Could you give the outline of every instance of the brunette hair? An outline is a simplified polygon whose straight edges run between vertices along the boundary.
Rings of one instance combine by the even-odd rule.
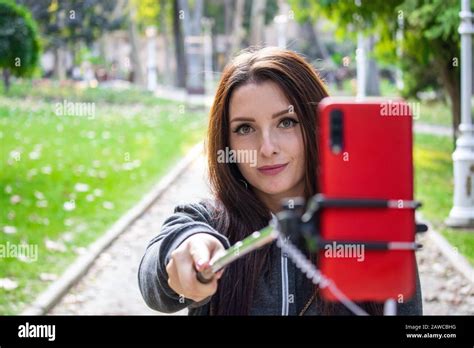
[[[253,232],[266,226],[271,218],[271,212],[256,196],[251,187],[242,184],[243,176],[235,163],[218,163],[217,156],[218,151],[230,146],[229,135],[229,105],[233,91],[240,86],[250,83],[258,84],[267,81],[272,81],[279,86],[292,106],[302,128],[305,155],[305,200],[317,193],[317,179],[318,169],[316,136],[317,124],[317,104],[329,94],[318,73],[303,57],[292,51],[273,47],[267,47],[260,49],[252,48],[244,51],[232,60],[225,68],[221,77],[210,113],[207,140],[207,151],[210,186],[215,199],[214,216],[217,230],[227,236],[231,244],[243,239]],[[267,246],[246,256],[230,265],[220,280],[218,290],[211,300],[212,314],[225,315],[245,315],[249,314],[253,298],[253,292],[260,276],[265,276],[270,269],[271,247]],[[335,307],[325,302],[324,309],[325,314],[331,314]],[[320,303],[319,292],[315,289],[316,300]]]

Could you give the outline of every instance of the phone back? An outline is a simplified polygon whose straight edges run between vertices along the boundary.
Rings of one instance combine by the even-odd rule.
[[[318,191],[330,198],[368,198],[402,200],[413,200],[412,123],[411,111],[403,100],[325,98],[318,107],[318,132],[319,160]],[[328,277],[332,279],[342,292],[351,299],[357,301],[381,301],[392,298],[398,301],[407,301],[415,292],[415,258],[414,251],[406,250],[391,250],[383,251],[369,250],[356,245],[343,246],[332,245],[320,250],[319,255],[321,271]],[[415,231],[414,210],[410,209],[327,208],[322,210],[319,221],[321,235],[326,240],[375,241],[390,241],[413,242]],[[337,300],[328,289],[322,289],[323,296],[329,300]]]

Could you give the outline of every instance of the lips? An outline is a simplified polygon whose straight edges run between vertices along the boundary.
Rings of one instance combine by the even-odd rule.
[[[268,166],[263,166],[258,168],[258,169],[262,174],[267,175],[275,175],[279,173],[285,169],[288,164],[289,163],[284,163],[286,164],[280,164]]]

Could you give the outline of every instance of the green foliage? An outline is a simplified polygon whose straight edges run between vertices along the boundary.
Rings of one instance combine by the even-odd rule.
[[[206,2],[204,9],[204,13],[205,17],[212,18],[214,21],[213,32],[220,34],[225,34],[225,2],[223,1],[216,2],[212,1],[213,2]],[[235,4],[232,2],[232,7]]]
[[[7,68],[13,75],[20,76],[24,76],[31,75],[38,63],[40,48],[40,42],[38,37],[36,25],[30,14],[25,8],[10,1],[4,0],[0,0],[0,68]]]
[[[459,70],[453,64],[453,59],[459,56],[459,48],[460,36],[458,32],[460,4],[459,0],[411,0],[367,1],[361,0],[358,7],[355,1],[322,0],[318,1],[304,0],[288,0],[295,14],[296,20],[303,22],[309,20],[315,21],[322,16],[331,19],[337,26],[336,33],[338,37],[355,39],[356,33],[361,32],[375,35],[378,39],[374,53],[376,58],[381,62],[398,66],[402,69],[405,85],[403,95],[415,97],[417,92],[428,89],[439,89],[441,85],[448,91],[448,83],[451,90],[457,88],[457,83],[459,76]],[[403,28],[403,40],[397,42],[396,33],[402,24]],[[397,48],[401,50],[402,54],[401,60],[397,55]],[[444,80],[440,80],[440,76],[444,76]]]
[[[159,15],[162,6],[160,1],[154,0],[133,0],[133,3],[137,10],[137,17],[141,25],[146,26],[155,26],[158,22]]]
[[[81,41],[87,45],[91,44],[101,36],[103,32],[118,29],[124,26],[126,11],[115,11],[118,1],[112,0],[15,0],[19,3],[30,9],[34,18],[38,23],[47,48],[52,48],[63,47]]]
[[[269,24],[277,14],[278,12],[278,1],[276,0],[268,0],[266,1],[265,12],[265,24]],[[251,17],[252,7],[252,1],[247,0],[246,2],[245,0],[244,12],[244,16],[243,25],[246,31],[249,32],[250,28]]]
[[[431,88],[438,90],[443,83],[439,77],[442,69],[447,69],[453,81],[459,81],[459,68],[453,64],[453,58],[460,56],[460,37],[458,30],[460,21],[459,16],[459,0],[443,0],[421,1],[407,0],[399,9],[403,11],[405,18],[405,35],[402,43],[403,59],[400,64],[406,76],[404,76],[405,88],[403,92],[403,96],[414,96],[417,92]],[[425,69],[431,65],[434,69]]]

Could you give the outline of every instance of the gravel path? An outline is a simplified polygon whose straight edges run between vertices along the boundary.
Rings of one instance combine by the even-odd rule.
[[[417,257],[423,296],[424,313],[430,315],[474,315],[474,283],[468,281],[466,277],[457,271],[447,259],[439,250],[434,242],[426,235],[422,235],[417,238],[423,245],[423,249],[417,252]]]
[[[148,308],[143,301],[137,285],[137,269],[141,258],[148,242],[159,230],[164,220],[171,214],[174,207],[179,204],[199,200],[209,195],[205,179],[205,162],[203,158],[197,158],[184,174],[157,200],[155,204],[103,253],[86,275],[62,300],[50,313],[55,314],[88,314],[107,315],[145,314],[160,314]],[[449,262],[439,251],[433,241],[425,235],[417,237],[425,247],[417,253],[424,303],[424,314],[474,314],[474,285],[454,269]],[[186,314],[185,310],[176,314]]]
[[[146,213],[131,226],[129,230],[121,235],[97,260],[88,272],[52,310],[50,314],[84,314],[111,315],[142,314],[161,314],[148,308],[144,302],[138,288],[137,272],[139,263],[143,255],[148,242],[159,232],[164,221],[172,212],[176,205],[200,200],[209,196],[208,188],[205,179],[205,162],[202,157],[193,162],[189,168],[165,192]],[[178,314],[186,314],[186,310],[181,312]]]

